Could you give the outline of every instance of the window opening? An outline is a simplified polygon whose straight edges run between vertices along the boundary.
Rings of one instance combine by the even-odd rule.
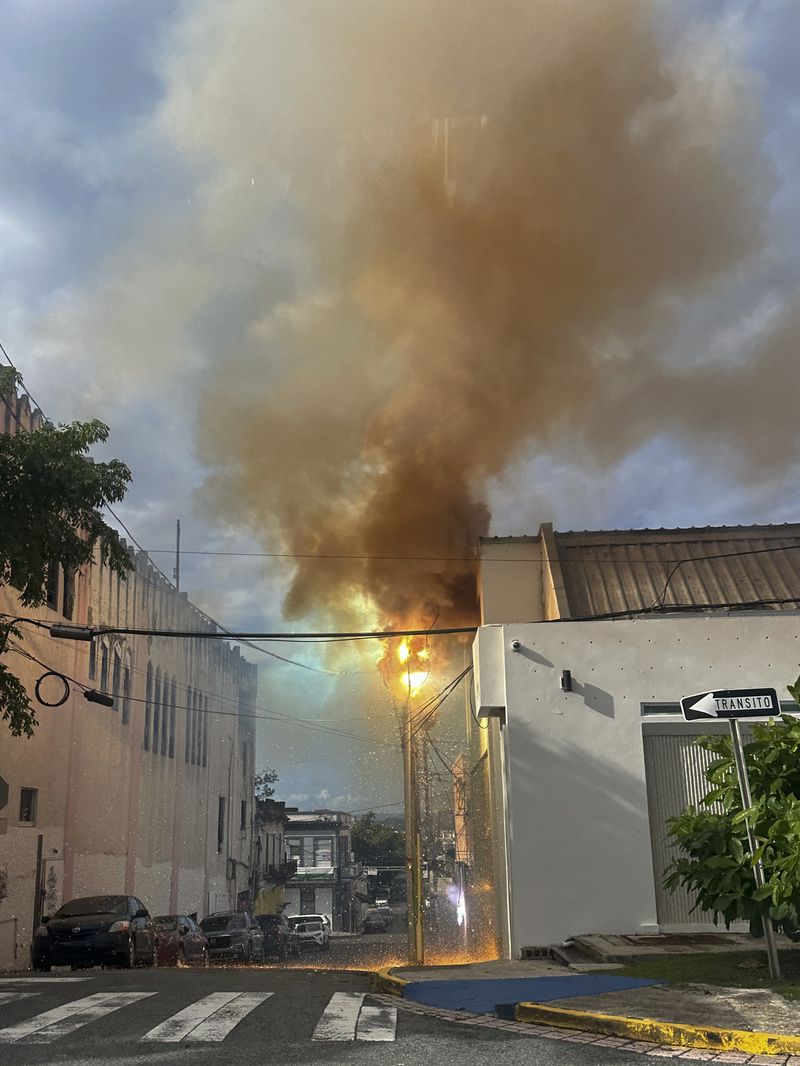
[[[160,668],[157,668],[155,678],[153,704],[153,717],[152,750],[156,755],[159,751],[159,746],[161,727],[162,682]]]
[[[48,565],[47,569],[46,584],[46,605],[54,611],[58,611],[58,602],[60,579],[60,567],[57,561],[51,561]]]
[[[63,567],[63,601],[62,614],[67,620],[72,620],[74,611],[75,585],[75,570],[68,567]]]
[[[21,788],[20,793],[20,804],[19,821],[24,823],[35,824],[36,820],[38,793],[38,789],[28,788]]]
[[[146,676],[146,690],[145,713],[144,736],[144,749],[149,751],[150,745],[151,709],[152,699],[152,665],[148,661]]]
[[[222,853],[224,844],[225,812],[225,808],[226,802],[225,797],[219,796],[218,815],[217,853]]]
[[[122,724],[128,724],[130,719],[130,667],[126,664],[124,669],[122,690],[123,694],[122,705]]]
[[[104,643],[101,647],[100,687],[102,692],[108,692],[108,680],[109,682],[108,672],[109,662],[108,664],[109,652],[108,645]]]

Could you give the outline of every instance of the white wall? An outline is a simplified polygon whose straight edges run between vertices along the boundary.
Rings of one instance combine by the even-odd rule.
[[[503,641],[486,643],[486,649],[499,648],[505,673],[507,725],[504,730],[512,921],[512,956],[522,947],[552,944],[574,934],[651,931],[657,922],[643,751],[641,708],[643,702],[675,702],[682,696],[713,689],[772,686],[787,700],[786,686],[800,671],[800,627],[796,613],[778,612],[765,615],[670,617],[626,621],[537,623],[503,626]],[[573,692],[560,691],[561,670],[572,671]],[[514,639],[521,641],[520,652],[510,648]]]

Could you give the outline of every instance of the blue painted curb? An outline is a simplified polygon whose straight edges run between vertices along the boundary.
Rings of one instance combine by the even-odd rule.
[[[513,1008],[520,1002],[545,1003],[554,1000],[580,996],[589,996],[616,991],[665,984],[661,981],[594,974],[578,974],[551,977],[456,980],[444,981],[432,980],[409,982],[403,988],[403,996],[426,1005],[445,1009],[462,1010],[473,1013],[494,1014],[499,1010],[506,1011],[500,1016],[513,1018]]]

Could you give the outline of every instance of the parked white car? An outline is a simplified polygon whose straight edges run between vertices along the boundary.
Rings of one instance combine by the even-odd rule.
[[[332,929],[331,919],[328,915],[319,913],[311,913],[309,914],[287,916],[287,920],[291,922],[299,921],[312,922],[319,922],[322,926],[325,933],[325,950],[327,950]]]
[[[318,949],[322,951],[329,950],[329,935],[322,922],[315,916],[304,915],[289,917],[287,920],[297,933],[300,948]]]

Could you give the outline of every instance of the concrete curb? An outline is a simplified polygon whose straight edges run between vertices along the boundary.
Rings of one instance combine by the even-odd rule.
[[[655,1044],[713,1050],[719,1052],[738,1052],[753,1055],[788,1054],[800,1055],[800,1036],[702,1026],[610,1015],[553,1007],[543,1004],[524,1002],[515,1005],[514,1016],[517,1021],[588,1032]]]
[[[392,974],[393,967],[385,967],[371,972],[372,980],[372,991],[400,996],[404,995],[403,989],[409,982]]]

